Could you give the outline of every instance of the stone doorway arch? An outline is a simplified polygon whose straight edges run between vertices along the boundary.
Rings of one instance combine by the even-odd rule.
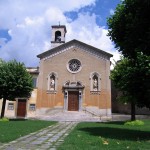
[[[83,93],[83,91],[84,87],[80,81],[74,82],[67,81],[63,86],[64,94],[64,110],[67,111],[81,111],[82,109]]]

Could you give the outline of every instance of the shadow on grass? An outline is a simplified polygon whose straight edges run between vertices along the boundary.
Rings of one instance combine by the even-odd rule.
[[[86,132],[91,135],[96,136],[101,136],[105,138],[115,139],[122,140],[129,140],[134,141],[141,140],[139,141],[144,140],[149,140],[150,138],[150,132],[136,130],[128,129],[115,128],[109,127],[89,127],[85,128],[81,128],[78,130]]]
[[[12,118],[14,119],[9,119],[9,121],[27,121],[27,119],[21,118]]]
[[[104,122],[103,124],[109,124],[116,125],[124,125],[125,122],[123,121],[112,121],[108,122]],[[102,123],[99,122],[99,124],[102,124]]]

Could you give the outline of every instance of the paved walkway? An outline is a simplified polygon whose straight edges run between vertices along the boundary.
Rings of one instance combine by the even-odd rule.
[[[63,143],[65,137],[70,133],[72,129],[76,126],[77,122],[60,122],[56,124],[48,127],[39,131],[32,133],[26,136],[20,138],[16,140],[6,144],[0,145],[0,150],[56,150],[59,145]]]

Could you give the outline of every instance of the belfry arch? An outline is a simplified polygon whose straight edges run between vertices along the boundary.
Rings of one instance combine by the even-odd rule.
[[[61,32],[60,31],[56,31],[55,34],[55,40],[56,42],[60,42],[61,40]]]

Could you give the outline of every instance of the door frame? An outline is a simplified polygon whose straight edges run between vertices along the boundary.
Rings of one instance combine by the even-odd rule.
[[[64,98],[64,111],[68,111],[68,92],[71,91],[78,91],[79,93],[79,97],[78,98],[79,102],[79,106],[78,109],[79,107],[78,111],[82,111],[83,96],[84,85],[83,87],[82,82],[79,81],[75,82],[70,82],[69,80],[65,82],[63,86]]]
[[[28,107],[27,103],[28,101],[27,100],[29,99],[25,98],[16,98],[16,110],[15,114],[16,118],[26,118],[27,116],[27,105]],[[18,106],[18,102],[21,100],[26,100],[26,110],[25,117],[21,117],[17,116]]]
[[[78,96],[79,103],[79,105],[78,109],[79,107],[78,111],[82,111],[82,107],[83,95],[83,89],[65,89],[64,92],[64,111],[68,111],[68,95],[69,91],[78,91],[79,93],[79,98]]]

